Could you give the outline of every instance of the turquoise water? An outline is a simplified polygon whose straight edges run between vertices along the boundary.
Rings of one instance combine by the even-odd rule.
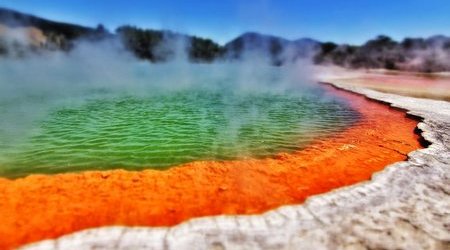
[[[82,101],[61,101],[46,105],[45,112],[37,118],[32,120],[25,132],[16,140],[11,140],[11,134],[5,125],[0,131],[0,175],[10,177],[23,176],[32,173],[53,173],[85,170],[123,168],[128,169],[139,169],[150,168],[163,169],[176,165],[197,160],[221,160],[240,159],[248,157],[269,157],[279,152],[289,152],[303,148],[314,139],[335,133],[350,125],[356,120],[358,115],[348,107],[344,101],[329,96],[319,87],[284,88],[273,91],[269,88],[263,90],[257,89],[237,89],[236,85],[227,84],[223,79],[213,84],[192,85],[174,90],[151,90],[135,92],[114,91],[103,88],[91,89],[83,95]],[[8,110],[8,103],[3,103],[3,110]],[[16,121],[23,122],[23,118]]]

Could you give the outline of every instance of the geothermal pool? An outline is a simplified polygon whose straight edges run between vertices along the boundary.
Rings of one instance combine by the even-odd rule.
[[[291,152],[303,148],[314,140],[331,135],[346,128],[358,119],[358,113],[351,108],[345,100],[328,94],[319,86],[306,83],[302,78],[286,79],[282,69],[269,67],[262,73],[256,74],[255,79],[248,78],[256,72],[247,73],[245,78],[237,68],[222,65],[221,74],[211,74],[209,67],[193,65],[195,72],[186,83],[183,78],[167,79],[169,84],[160,76],[140,69],[139,87],[132,84],[99,85],[95,82],[74,89],[68,85],[61,85],[74,93],[58,100],[59,92],[53,92],[51,88],[41,93],[25,93],[0,104],[0,120],[9,119],[7,123],[0,123],[0,175],[13,178],[35,173],[51,173],[120,168],[135,170],[150,168],[162,169],[189,162],[201,160],[227,160],[270,157],[281,152]],[[39,106],[39,116],[27,122],[27,129],[19,133],[14,133],[24,121],[22,116],[11,115],[11,110],[22,110],[35,105]]]
[[[2,160],[9,159],[12,165],[2,166],[3,176],[14,177],[28,175],[23,178],[0,178],[0,214],[2,215],[0,249],[7,249],[89,228],[114,225],[139,226],[171,226],[190,219],[204,216],[230,214],[257,214],[288,204],[300,204],[310,196],[370,179],[372,174],[397,161],[406,160],[408,152],[420,148],[419,137],[413,132],[418,122],[405,116],[404,112],[350,93],[326,87],[311,86],[296,77],[286,81],[284,69],[268,70],[262,76],[256,71],[246,77],[231,82],[226,75],[236,76],[236,68],[232,75],[228,70],[221,78],[214,74],[215,83],[209,78],[204,81],[195,76],[181,85],[160,89],[150,82],[151,87],[110,85],[106,88],[100,85],[75,87],[64,85],[65,92],[50,89],[36,93],[18,91],[1,99],[3,116],[15,119],[1,120],[5,145],[16,145],[9,155],[3,152]],[[142,135],[156,133],[170,135],[168,142],[179,142],[172,155],[181,156],[176,161],[191,161],[162,171],[150,169],[177,163],[166,160],[152,163],[137,164],[131,150],[118,157],[117,152],[105,147],[105,154],[100,157],[91,152],[94,144],[99,151],[101,142],[85,137],[105,135],[105,145],[113,146],[116,135],[121,135],[122,145],[130,149],[150,139]],[[50,153],[59,151],[56,142],[64,141],[63,137],[90,147],[73,147],[77,150],[58,152],[66,154],[66,161],[83,161],[85,166],[55,165],[57,158]],[[93,159],[104,162],[103,168],[114,168],[118,158],[131,169],[148,168],[141,171],[114,170],[88,171],[51,175],[37,175],[28,173],[45,173],[89,169],[94,170],[97,166],[85,164]],[[180,142],[180,130],[192,146],[201,141],[206,142],[198,159],[205,156],[212,160],[196,161],[178,152],[187,148]],[[163,128],[151,132],[148,128],[158,123],[155,117],[142,115],[151,110],[162,116],[173,115],[171,121],[178,130],[167,133]],[[29,150],[41,151],[42,157],[33,156],[45,163],[40,166],[29,160],[29,166],[23,167],[16,161],[21,158],[24,164]],[[217,139],[227,139],[227,132],[235,137],[222,145],[207,143]],[[171,109],[166,111],[157,104],[166,98],[173,101],[164,101]],[[206,117],[220,110],[220,115],[210,120],[192,117]],[[258,88],[248,87],[249,79],[254,79],[252,84],[259,83]],[[87,161],[77,153],[84,149],[83,154],[92,157]],[[168,79],[144,75],[143,79]],[[37,112],[23,112],[22,105]],[[116,128],[107,130],[108,124],[116,124]],[[216,161],[229,157],[236,160]],[[273,137],[264,137],[262,130]],[[245,149],[243,155],[236,149]],[[270,141],[266,145],[261,139]]]

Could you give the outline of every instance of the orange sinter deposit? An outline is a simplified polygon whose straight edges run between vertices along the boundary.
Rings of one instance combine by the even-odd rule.
[[[273,158],[218,162],[214,161],[194,162],[162,171],[153,170],[137,171],[114,170],[52,175],[34,175],[14,180],[0,179],[0,249],[7,249],[43,239],[53,238],[82,229],[110,225],[171,226],[191,218],[210,215],[227,214],[258,214],[282,205],[302,203],[308,196],[329,191],[336,188],[370,179],[373,173],[394,162],[405,160],[407,153],[421,147],[414,132],[417,122],[406,117],[405,113],[357,95],[327,87],[331,91],[340,96],[349,100],[353,108],[360,112],[362,118],[351,127],[329,138],[324,138],[297,152],[280,154]]]

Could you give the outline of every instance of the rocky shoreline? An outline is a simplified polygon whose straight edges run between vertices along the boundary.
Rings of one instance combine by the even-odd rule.
[[[399,96],[341,84],[334,84],[336,87],[367,96],[368,98],[387,103],[395,107],[407,110],[409,114],[424,119],[418,125],[423,137],[430,145],[426,148],[414,151],[408,154],[408,161],[394,163],[373,176],[371,181],[343,188],[321,195],[311,197],[302,205],[284,206],[261,215],[245,216],[216,216],[190,220],[177,226],[164,228],[128,227],[106,227],[87,230],[64,236],[55,240],[44,241],[26,246],[21,249],[197,249],[361,249],[374,248],[397,249],[448,249],[450,245],[450,102]]]

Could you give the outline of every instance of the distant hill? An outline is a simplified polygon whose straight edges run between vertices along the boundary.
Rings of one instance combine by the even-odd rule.
[[[45,42],[40,44],[40,47],[52,50],[69,50],[73,45],[73,41],[82,37],[94,39],[111,35],[100,25],[96,28],[87,27],[79,25],[53,21],[31,15],[8,9],[0,8],[0,25],[7,28],[11,31],[17,33],[18,30],[29,29],[39,30],[34,32],[42,33],[44,38]],[[1,43],[0,45],[0,53],[1,51]],[[19,49],[23,50],[25,49],[21,48]]]
[[[35,27],[43,31],[47,35],[52,33],[65,36],[68,39],[75,39],[88,34],[94,33],[96,30],[92,28],[73,24],[52,21],[42,18],[12,10],[3,8],[0,8],[0,23],[10,27],[28,27],[30,26]]]
[[[320,42],[312,39],[300,39],[293,41],[280,37],[252,32],[248,32],[241,35],[227,43],[224,45],[225,54],[228,58],[235,59],[243,59],[246,55],[253,56],[256,54],[259,56],[266,56],[273,64],[278,65],[304,57],[307,57],[310,53],[315,51],[320,48]]]
[[[53,21],[8,9],[0,8],[0,54],[7,54],[11,46],[5,45],[5,41],[1,41],[1,34],[8,30],[12,33],[18,33],[19,30],[28,34],[28,29],[32,29],[35,34],[41,32],[44,36],[45,43],[40,43],[41,49],[60,50],[70,50],[73,46],[74,42],[79,39],[87,39],[92,41],[96,41],[108,38],[118,38],[124,43],[125,47],[131,50],[137,57],[155,62],[168,60],[176,53],[173,46],[164,46],[160,43],[179,41],[189,41],[189,46],[186,48],[188,56],[192,61],[210,61],[222,55],[222,47],[210,39],[203,38],[181,34],[169,31],[143,29],[131,26],[123,26],[118,28],[115,34],[110,33],[100,24],[95,28],[60,22]],[[16,43],[12,46],[21,52],[26,49]],[[36,50],[35,41],[30,41],[34,50]],[[9,54],[15,55],[18,53],[14,52]]]
[[[314,63],[324,65],[330,64],[351,68],[379,68],[427,72],[450,71],[450,37],[440,35],[427,38],[407,38],[402,41],[396,41],[387,36],[381,35],[359,46],[329,42],[322,42],[308,38],[290,40],[280,37],[252,32],[244,33],[222,46],[210,39],[204,38],[163,30],[144,29],[127,25],[119,27],[113,34],[100,25],[95,28],[60,22],[53,21],[8,9],[0,8],[0,55],[23,55],[27,50],[26,45],[13,40],[23,33],[30,40],[29,45],[33,51],[40,50],[70,50],[78,39],[87,39],[95,41],[107,38],[120,39],[124,46],[141,59],[157,62],[170,60],[176,57],[181,50],[187,59],[194,62],[211,62],[217,59],[224,60],[241,60],[247,57],[254,58],[275,65],[280,65],[300,59],[311,59]]]

